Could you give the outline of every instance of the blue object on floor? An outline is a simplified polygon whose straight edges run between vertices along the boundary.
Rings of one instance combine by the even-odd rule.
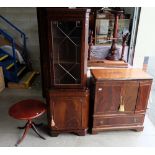
[[[29,60],[28,59],[27,55],[26,42],[26,38],[27,40],[25,33],[20,30],[20,29],[5,18],[4,17],[0,15],[0,22],[4,22],[6,24],[12,29],[20,34],[22,41],[22,45],[17,44],[15,40],[9,33],[4,30],[0,28],[0,39],[1,39],[7,42],[10,47],[12,47],[11,50],[12,48],[11,54],[6,50],[3,49],[0,43],[0,66],[2,66],[4,74],[5,81],[8,82],[19,82],[22,76],[25,73],[31,70],[31,65]],[[24,60],[25,64],[21,64],[17,58],[16,49],[20,49],[20,53]]]

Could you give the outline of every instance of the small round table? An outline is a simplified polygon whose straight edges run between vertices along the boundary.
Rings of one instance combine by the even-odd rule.
[[[26,135],[29,129],[31,128],[36,132],[39,137],[45,140],[45,138],[39,134],[38,129],[37,131],[36,126],[40,126],[42,124],[36,124],[31,120],[34,119],[40,116],[45,113],[46,109],[46,105],[42,102],[38,100],[30,99],[26,99],[28,100],[23,100],[17,103],[10,107],[9,111],[9,115],[14,118],[20,120],[27,120],[27,122],[24,127],[17,127],[20,129],[25,129],[23,134],[21,138],[16,144],[17,147],[21,142],[22,142]]]

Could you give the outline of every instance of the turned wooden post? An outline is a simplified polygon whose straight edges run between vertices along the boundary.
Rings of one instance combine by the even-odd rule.
[[[124,12],[122,11],[112,10],[111,13],[113,13],[115,16],[114,28],[113,37],[112,45],[109,53],[107,57],[106,58],[106,59],[111,60],[119,60],[119,50],[116,46],[117,41],[118,37],[118,22],[119,16]]]
[[[125,60],[123,59],[124,57],[124,53],[127,39],[129,35],[129,33],[126,33],[126,34],[122,36],[122,51],[120,60]]]
[[[88,60],[90,60],[91,53],[91,49],[93,44],[93,31],[90,32],[90,36],[89,40],[90,38],[89,43],[88,56]]]

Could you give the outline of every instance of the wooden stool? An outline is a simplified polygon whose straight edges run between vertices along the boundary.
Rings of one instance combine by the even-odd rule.
[[[39,134],[38,129],[37,131],[36,126],[40,126],[42,124],[38,124],[38,125],[33,122],[32,123],[32,119],[36,118],[40,116],[45,113],[46,109],[46,105],[42,102],[37,100],[29,99],[28,100],[24,100],[19,102],[15,104],[11,107],[10,107],[9,111],[9,115],[14,118],[16,119],[23,120],[27,120],[27,122],[24,127],[17,127],[20,129],[25,129],[25,130],[21,138],[16,144],[15,146],[17,146],[22,142],[26,135],[29,129],[31,128],[36,132],[39,137],[45,140],[45,138]]]

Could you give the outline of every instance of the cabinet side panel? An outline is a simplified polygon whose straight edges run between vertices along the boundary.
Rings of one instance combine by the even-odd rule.
[[[81,51],[82,52],[81,57],[82,55],[81,62],[82,60],[81,68],[82,72],[81,77],[82,75],[81,79],[83,79],[82,84],[84,86],[86,86],[87,78],[87,68],[88,52],[88,39],[89,23],[89,13],[86,13],[85,16],[83,23],[83,30],[82,41],[83,43]]]
[[[47,19],[46,10],[43,8],[37,8],[37,12],[38,26],[39,37],[40,49],[40,58],[41,68],[42,84],[42,89],[43,93],[42,91],[44,98],[46,95],[46,91],[47,91],[50,84],[49,83],[50,79],[49,68],[49,55],[48,46],[47,41],[48,43],[47,27]]]
[[[88,118],[89,114],[89,91],[86,91],[86,95],[87,96],[83,97],[82,108],[82,127],[83,129],[87,129],[88,127],[88,120],[89,116]]]

